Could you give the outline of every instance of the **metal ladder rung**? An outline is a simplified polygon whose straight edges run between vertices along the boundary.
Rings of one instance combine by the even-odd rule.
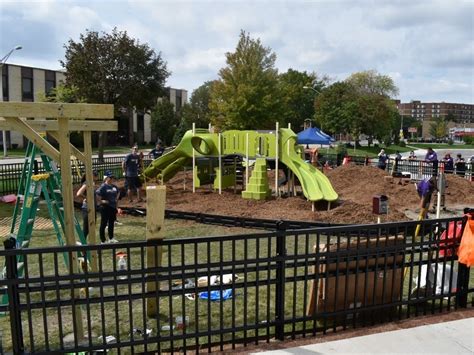
[[[29,246],[30,240],[24,240],[21,245],[22,248],[27,248]]]
[[[62,193],[60,189],[54,189],[53,192],[57,194],[61,194]]]
[[[27,220],[27,224],[30,225],[34,223],[35,219],[33,218],[31,218]]]

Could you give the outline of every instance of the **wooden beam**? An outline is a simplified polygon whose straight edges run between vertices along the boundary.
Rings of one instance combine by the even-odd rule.
[[[164,234],[163,232],[166,195],[166,186],[162,185],[157,186],[147,186],[146,191],[146,206],[147,210],[146,221],[146,240],[163,239]],[[154,268],[160,266],[162,262],[162,247],[151,246],[147,248],[147,268]],[[152,297],[147,299],[147,313],[148,317],[158,317],[157,297]],[[150,293],[160,289],[159,282],[151,281],[147,283],[147,292]]]
[[[86,119],[114,119],[114,109],[113,105],[103,104],[51,103],[23,102],[0,102],[0,117],[31,117],[58,118],[62,117]]]
[[[69,127],[70,131],[118,131],[118,121],[109,121],[97,120],[93,121],[81,120],[70,120]],[[21,119],[29,126],[34,129],[38,131],[58,131],[58,120],[43,120],[45,119],[37,120],[31,120]],[[14,130],[14,128],[4,119],[0,117],[0,130]]]
[[[58,150],[57,150],[35,131],[24,122],[24,121],[17,117],[6,117],[5,120],[13,127],[15,127],[14,131],[18,131],[21,133],[43,151],[47,155],[52,159],[57,162],[60,160],[60,154]]]
[[[60,158],[62,191],[64,215],[64,232],[66,239],[66,244],[70,246],[76,246],[73,199],[72,184],[72,177],[70,155],[69,126],[68,128],[69,118],[61,118],[59,121],[59,140]],[[82,319],[82,314],[80,306],[75,306],[75,315],[73,322],[76,333],[79,339],[84,339],[84,333]],[[78,274],[78,264],[77,253],[74,252],[69,254],[73,274]],[[71,296],[75,298],[80,298],[79,292],[75,288]]]
[[[95,197],[95,189],[93,177],[92,154],[92,145],[91,132],[83,132],[84,142],[84,152],[85,160],[83,161],[85,166],[86,182],[86,195],[88,210],[88,228],[89,232],[88,237],[88,244],[94,245],[97,244],[96,234],[96,230]],[[91,266],[93,272],[98,272],[98,265],[97,250],[93,250],[91,253]]]
[[[73,155],[83,163],[86,164],[86,158],[84,154],[74,146],[70,143],[69,144],[70,150],[72,151]],[[59,142],[60,139],[59,136],[58,132],[53,131],[49,131],[51,132],[48,132],[55,140]],[[92,132],[88,132],[89,134]]]
[[[70,156],[70,145],[69,138],[70,134],[68,130],[68,118],[59,119],[59,126],[60,130],[59,134],[60,162],[61,171],[62,191],[64,211],[66,241],[68,245],[75,245],[76,243],[74,231],[74,210],[72,188],[72,176]]]

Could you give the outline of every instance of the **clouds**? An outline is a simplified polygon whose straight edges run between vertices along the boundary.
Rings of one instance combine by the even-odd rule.
[[[63,45],[70,38],[77,40],[85,30],[110,31],[115,25],[120,30],[126,30],[133,37],[147,43],[162,55],[172,73],[167,84],[192,91],[206,81],[216,79],[220,68],[225,67],[225,53],[234,50],[241,30],[249,32],[252,38],[260,38],[263,45],[271,48],[277,55],[276,65],[281,72],[289,68],[311,71],[340,80],[356,71],[374,69],[384,74],[391,74],[400,89],[400,99],[407,101],[412,99],[474,103],[474,4],[467,1],[403,1],[391,2],[369,1],[205,1],[104,1],[50,1],[1,2],[0,7],[0,49],[2,53],[17,44],[22,44],[24,49],[16,53],[11,62],[57,69],[58,61],[64,57]]]

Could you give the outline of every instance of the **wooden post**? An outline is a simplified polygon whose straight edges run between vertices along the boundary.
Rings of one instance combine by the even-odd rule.
[[[70,158],[70,143],[69,139],[70,135],[69,128],[69,119],[65,117],[58,118],[59,138],[60,162],[62,190],[64,214],[64,229],[66,240],[66,244],[72,246],[76,244],[76,241],[74,227],[74,212],[72,184],[72,178]],[[82,320],[82,314],[80,306],[75,306],[74,326],[76,329],[76,333],[79,339],[84,339],[84,332]],[[72,267],[72,274],[78,274],[78,266],[77,253],[70,253],[70,259],[69,261]],[[79,299],[80,297],[79,290],[75,288],[71,297]]]
[[[88,210],[88,225],[89,229],[88,240],[88,244],[94,245],[97,244],[96,233],[96,219],[95,208],[96,204],[94,180],[93,176],[92,161],[92,148],[91,131],[83,131],[84,144],[84,148],[85,162],[84,160],[86,179],[86,195]],[[91,253],[91,265],[93,273],[98,271],[98,266],[97,251],[93,250]]]
[[[159,186],[147,186],[146,191],[146,206],[147,210],[146,223],[146,239],[149,240],[163,239],[163,232],[165,208],[166,196],[166,186],[161,185]],[[155,268],[162,265],[162,247],[151,246],[147,248],[147,268]],[[148,317],[158,317],[158,297],[152,297],[147,299],[147,313]],[[154,292],[160,289],[160,282],[150,281],[147,284],[147,293]]]
[[[276,136],[275,143],[275,190],[277,198],[280,194],[279,193],[278,179],[279,180],[279,131],[279,124],[280,123],[276,122],[276,127],[275,138]]]
[[[245,187],[247,187],[249,179],[249,170],[250,166],[249,165],[249,134],[247,131],[246,136],[246,162],[247,162],[245,180]]]
[[[193,146],[192,151],[192,171],[193,181],[192,192],[195,193],[195,176],[196,172],[195,171],[196,167],[195,156],[195,150]],[[192,128],[192,135],[194,138],[195,134],[195,124],[193,121]]]
[[[222,194],[222,160],[221,141],[221,133],[218,133],[218,156],[219,174],[218,178],[219,180],[219,187],[218,185],[219,194]]]

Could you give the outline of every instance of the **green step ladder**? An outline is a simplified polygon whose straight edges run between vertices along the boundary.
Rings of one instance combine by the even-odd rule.
[[[58,243],[62,246],[66,244],[65,229],[64,208],[61,187],[61,177],[56,163],[40,150],[30,141],[26,151],[25,159],[20,180],[17,199],[14,210],[12,223],[9,237],[13,237],[16,241],[16,248],[28,248],[30,243],[39,203],[42,193],[46,202],[50,218],[57,237]],[[83,245],[87,244],[81,227],[76,217],[74,215],[75,233],[76,239]],[[20,254],[17,258],[18,277],[22,277],[24,270],[24,257]],[[43,163],[44,173],[38,173],[36,158],[38,153]],[[69,264],[69,257],[67,251],[62,254],[67,267]],[[87,253],[87,259],[90,260],[90,253]],[[3,270],[3,278],[5,275],[5,267]],[[3,302],[5,304],[5,295]]]

